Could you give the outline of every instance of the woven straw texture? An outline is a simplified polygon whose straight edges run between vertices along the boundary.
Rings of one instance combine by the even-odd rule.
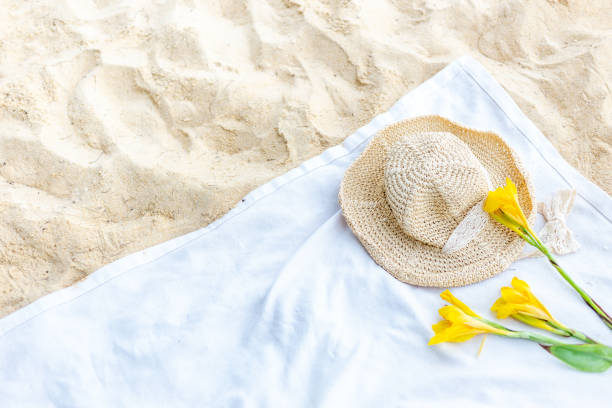
[[[340,186],[339,201],[345,218],[349,226],[375,261],[388,272],[401,281],[418,286],[441,287],[463,286],[484,280],[506,269],[521,253],[525,241],[490,218],[480,233],[464,248],[449,254],[442,252],[441,248],[468,211],[487,195],[489,181],[494,187],[505,185],[505,178],[509,177],[517,186],[520,205],[531,223],[535,215],[535,200],[531,183],[518,158],[509,146],[497,134],[468,129],[439,116],[425,116],[396,123],[379,132],[360,156],[347,170]]]

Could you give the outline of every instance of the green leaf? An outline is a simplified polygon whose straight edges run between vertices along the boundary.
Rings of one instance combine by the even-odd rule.
[[[612,348],[601,344],[585,344],[573,345],[568,344],[555,346],[545,347],[547,351],[567,364],[579,370],[589,372],[603,372],[612,366]]]

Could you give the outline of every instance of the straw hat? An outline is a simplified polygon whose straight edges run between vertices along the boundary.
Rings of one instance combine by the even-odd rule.
[[[439,116],[426,116],[398,122],[380,131],[360,156],[345,173],[339,192],[339,201],[347,223],[375,261],[398,280],[414,285],[438,287],[461,286],[484,280],[506,269],[521,253],[524,242],[519,236],[495,221],[483,211],[482,206],[489,190],[504,184],[507,176],[517,185],[520,205],[531,223],[535,215],[535,196],[527,175],[513,150],[497,134],[468,129]]]

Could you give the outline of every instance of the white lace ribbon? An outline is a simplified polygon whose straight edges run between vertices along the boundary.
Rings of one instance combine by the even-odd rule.
[[[447,241],[442,249],[442,253],[452,253],[463,248],[477,236],[489,220],[490,216],[484,211],[483,207],[485,199],[474,205],[455,229]]]
[[[576,190],[561,190],[556,193],[545,203],[542,202],[538,203],[538,212],[543,215],[546,223],[538,234],[539,238],[549,250],[556,254],[561,255],[572,253],[578,250],[580,246],[574,237],[572,232],[566,224],[566,219],[573,206],[576,193]],[[542,256],[541,252],[535,250],[520,256],[524,258],[538,256]]]
[[[442,249],[442,252],[450,254],[467,246],[482,230],[489,220],[489,214],[484,211],[483,207],[486,197],[474,205],[454,230]],[[480,163],[482,173],[485,177],[489,190],[493,189],[492,183],[486,170]]]

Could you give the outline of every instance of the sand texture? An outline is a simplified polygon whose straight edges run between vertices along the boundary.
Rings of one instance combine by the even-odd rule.
[[[483,63],[570,163],[608,192],[612,192],[612,7],[609,0],[507,1],[496,2],[380,0],[363,1],[291,0],[144,1],[82,0],[44,1],[0,0],[0,269],[0,317],[48,293],[71,284],[119,257],[202,227],[221,216],[250,190],[338,143],[402,96],[458,57],[468,53]]]

